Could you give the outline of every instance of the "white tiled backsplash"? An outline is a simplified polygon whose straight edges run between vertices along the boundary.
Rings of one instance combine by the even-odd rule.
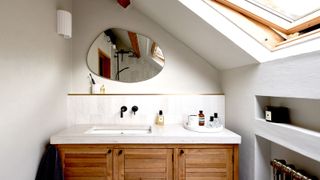
[[[77,124],[110,124],[149,125],[153,124],[159,111],[162,110],[165,118],[165,124],[177,124],[187,120],[188,116],[193,114],[195,115],[199,114],[199,110],[203,110],[207,120],[216,112],[217,112],[223,124],[225,124],[225,99],[224,95],[101,95],[103,96],[95,95],[70,95],[68,98],[68,122],[69,126]],[[121,106],[125,106],[129,109],[124,113],[123,118],[120,118],[120,110]],[[134,116],[131,109],[135,104],[139,109]]]

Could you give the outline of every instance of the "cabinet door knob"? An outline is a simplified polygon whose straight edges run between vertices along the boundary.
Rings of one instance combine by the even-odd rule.
[[[184,150],[180,150],[180,155],[183,155],[184,154]]]
[[[110,154],[112,152],[110,148],[107,153]]]
[[[123,151],[121,150],[119,150],[118,155],[120,156],[121,155]]]

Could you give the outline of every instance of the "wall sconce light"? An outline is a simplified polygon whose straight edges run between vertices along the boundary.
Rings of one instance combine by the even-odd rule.
[[[72,36],[72,16],[70,12],[63,10],[57,10],[57,32],[59,35],[63,35],[65,39],[70,39]]]

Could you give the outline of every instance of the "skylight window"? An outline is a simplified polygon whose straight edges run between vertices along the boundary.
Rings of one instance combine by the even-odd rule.
[[[151,49],[151,53],[153,57],[156,57],[164,61],[164,57],[162,51],[158,45],[154,42],[153,41]]]
[[[297,0],[293,1],[283,0],[202,0],[205,2],[223,15],[240,28],[266,47],[272,51],[293,45],[294,44],[303,42],[320,36],[320,4],[319,0]]]
[[[151,54],[153,58],[154,61],[163,66],[164,64],[165,59],[164,58],[162,51],[158,45],[154,42],[153,41],[151,48]]]

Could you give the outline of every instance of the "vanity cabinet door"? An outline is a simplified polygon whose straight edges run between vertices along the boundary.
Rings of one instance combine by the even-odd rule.
[[[203,149],[186,149],[182,148],[176,150],[176,156],[178,160],[177,165],[178,166],[177,171],[177,175],[176,179],[183,180],[233,180],[233,151],[232,146],[231,148],[227,148],[219,149],[221,148]]]
[[[87,146],[82,146],[80,147],[65,147],[59,148],[60,154],[62,158],[63,168],[65,180],[112,180],[112,148]]]
[[[145,180],[149,179],[156,180],[173,180],[173,149],[115,149],[113,154],[114,160],[113,158],[114,164],[114,180]]]

